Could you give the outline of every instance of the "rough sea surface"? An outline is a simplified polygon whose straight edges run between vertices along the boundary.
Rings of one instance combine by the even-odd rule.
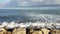
[[[19,9],[21,10],[17,9],[0,9],[0,22],[9,22],[13,21],[17,23],[17,22],[21,23],[32,22],[40,21],[43,22],[60,22],[60,10],[23,10]]]

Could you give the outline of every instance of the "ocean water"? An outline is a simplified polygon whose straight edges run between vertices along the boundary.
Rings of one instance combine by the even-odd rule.
[[[18,21],[19,23],[22,22],[22,23],[29,22],[34,22],[38,21],[45,22],[60,22],[60,10],[23,10],[19,9],[21,10],[17,9],[0,9],[0,22],[9,22],[13,21],[17,23]]]

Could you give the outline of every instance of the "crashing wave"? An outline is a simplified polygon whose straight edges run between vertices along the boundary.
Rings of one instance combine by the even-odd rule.
[[[29,14],[26,14],[26,16],[23,16],[23,17],[20,16],[20,17],[15,17],[15,18],[18,18],[18,22],[16,22],[12,20],[12,22],[2,22],[2,24],[0,24],[0,27],[6,27],[6,28],[25,27],[26,28],[32,26],[33,27],[37,26],[37,28],[43,27],[42,28],[60,28],[60,23],[59,23],[60,22],[60,15],[52,15],[52,14],[35,14],[35,13],[29,13]],[[22,22],[24,22],[24,23],[19,22],[19,18]],[[21,17],[23,20],[20,19]],[[24,22],[26,20],[26,22]],[[16,19],[13,19],[16,20]],[[30,20],[28,21],[28,20]],[[34,21],[32,22],[32,21]],[[13,17],[14,18],[14,17]],[[29,17],[29,18],[28,18]],[[19,22],[19,23],[18,22]]]
[[[33,22],[22,23],[18,23],[20,24],[13,22],[9,23],[7,22],[3,22],[0,26],[0,28],[5,27],[6,28],[10,28],[21,27],[25,27],[26,28],[32,26],[32,27],[36,27],[37,25],[37,28],[41,28],[39,27],[44,28],[60,28],[60,23],[52,23],[54,22],[49,23],[45,22],[46,23],[42,22],[36,21],[38,22],[31,23]]]

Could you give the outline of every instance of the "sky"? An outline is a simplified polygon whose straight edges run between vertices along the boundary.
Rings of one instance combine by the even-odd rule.
[[[43,6],[50,5],[48,6],[53,5],[60,5],[60,0],[0,0],[0,8],[3,7],[3,8],[6,7],[33,7],[36,6],[34,7]]]

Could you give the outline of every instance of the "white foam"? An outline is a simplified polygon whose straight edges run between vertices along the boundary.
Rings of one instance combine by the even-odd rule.
[[[45,22],[44,24],[44,22],[42,23],[38,21],[33,23],[32,22],[22,23],[16,24],[18,23],[13,22],[9,23],[7,22],[3,22],[0,26],[0,28],[4,27],[9,28],[21,27],[25,27],[26,28],[31,26],[32,24],[32,27],[36,27],[35,26],[39,27],[43,27],[54,28],[55,25],[57,27],[55,28],[60,28],[60,23],[52,23],[54,22],[49,23]],[[54,25],[53,26],[53,24],[54,24]]]

